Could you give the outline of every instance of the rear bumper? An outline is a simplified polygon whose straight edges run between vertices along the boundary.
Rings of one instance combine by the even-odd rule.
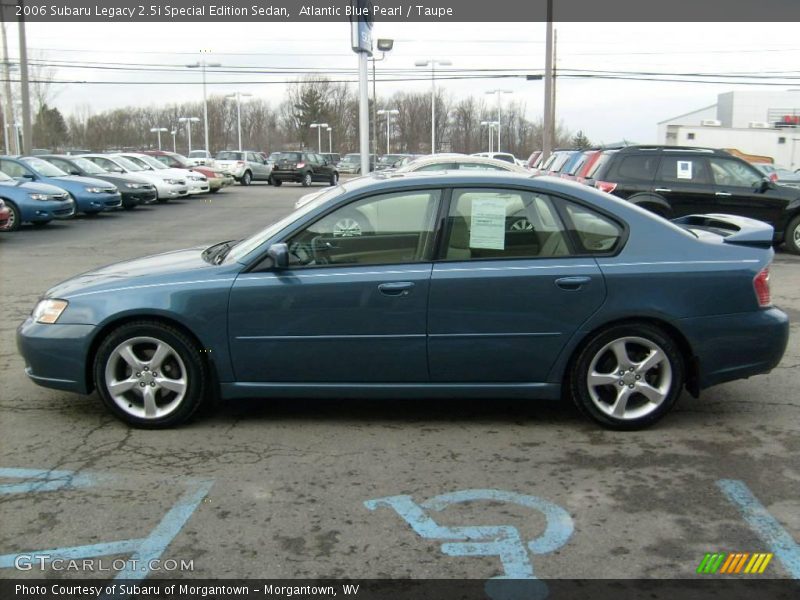
[[[693,349],[699,365],[699,388],[703,389],[722,383],[769,372],[779,364],[787,347],[789,332],[789,318],[782,310],[773,308],[745,313],[680,320],[680,326]]]
[[[25,372],[32,381],[40,386],[84,394],[88,393],[86,361],[95,326],[62,324],[43,325],[29,318],[18,327],[16,335],[17,347],[25,362]]]
[[[273,169],[271,177],[276,180],[292,182],[301,182],[305,173],[298,171],[275,170]]]

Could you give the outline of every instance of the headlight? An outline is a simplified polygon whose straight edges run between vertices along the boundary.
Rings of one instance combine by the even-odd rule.
[[[116,187],[112,188],[112,187],[105,188],[93,187],[88,187],[84,190],[89,193],[118,193]]]
[[[139,189],[143,186],[141,184],[135,183],[126,183],[125,186],[130,189]]]
[[[168,184],[175,185],[181,185],[183,182],[177,179],[164,179],[164,182]]]
[[[43,201],[49,200],[50,196],[46,194],[32,193],[28,195],[32,200]]]
[[[55,324],[68,305],[67,300],[51,299],[46,299],[39,302],[34,309],[32,313],[32,317],[36,322],[44,324]]]

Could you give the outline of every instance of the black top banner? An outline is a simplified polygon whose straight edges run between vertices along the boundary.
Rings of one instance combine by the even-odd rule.
[[[374,21],[415,22],[543,22],[549,20],[563,22],[800,22],[800,1],[792,0],[595,0],[374,0],[368,9],[358,8],[353,0],[102,0],[1,0],[5,21],[58,22],[224,22],[247,21],[280,22],[347,21],[355,17]],[[665,27],[665,37],[671,33]]]

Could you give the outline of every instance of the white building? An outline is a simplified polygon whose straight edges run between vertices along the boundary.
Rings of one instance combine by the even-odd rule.
[[[735,149],[747,154],[771,157],[775,163],[794,169],[800,168],[800,90],[775,92],[735,91],[718,95],[717,103],[658,123],[658,139],[661,144]]]

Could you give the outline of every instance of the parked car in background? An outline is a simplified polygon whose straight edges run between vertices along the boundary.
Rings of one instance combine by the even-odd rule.
[[[771,302],[768,272],[773,256],[771,226],[747,218],[724,215],[689,217],[673,224],[605,193],[569,182],[477,170],[469,173],[362,177],[327,191],[298,211],[247,238],[129,260],[74,277],[47,290],[15,333],[27,375],[38,385],[84,394],[95,391],[112,415],[135,427],[162,428],[184,423],[210,398],[361,397],[414,397],[571,399],[582,413],[604,427],[627,430],[651,426],[669,413],[685,388],[696,397],[705,388],[770,371],[780,363],[789,339],[789,318]],[[504,222],[521,208],[534,227],[513,231]],[[355,214],[366,221],[361,229],[343,227]]]
[[[631,146],[615,151],[595,174],[595,187],[618,196],[669,219],[700,213],[726,213],[760,220],[770,224],[774,229],[774,243],[785,243],[787,251],[800,255],[800,189],[775,184],[760,171],[745,161],[722,150],[691,147],[663,146]]]
[[[790,169],[777,165],[773,165],[762,163],[750,163],[756,168],[763,173],[772,181],[780,185],[795,187],[800,187],[800,173],[791,171]]]
[[[0,171],[0,196],[8,213],[2,231],[17,231],[24,222],[29,222],[38,226],[45,225],[55,219],[64,219],[72,217],[75,212],[75,202],[64,189],[49,184],[19,181]]]
[[[597,150],[585,150],[577,152],[563,166],[560,173],[560,177],[569,180],[576,180],[578,174],[588,162],[594,158],[601,151]]]
[[[276,158],[274,167],[272,171],[272,185],[279,186],[286,182],[300,183],[307,188],[314,182],[323,182],[332,186],[338,184],[339,172],[331,161],[316,153],[288,151],[280,153]]]
[[[68,174],[96,178],[112,184],[117,187],[121,194],[123,208],[130,210],[141,204],[150,204],[157,201],[156,187],[144,179],[131,174],[113,174],[106,171],[96,164],[82,157],[63,155],[41,155],[40,158],[54,165]]]
[[[487,158],[491,158],[514,164],[517,164],[517,159],[513,154],[501,152],[481,152],[472,154],[474,156],[479,156]]]
[[[361,155],[357,153],[348,153],[336,165],[337,171],[342,174],[361,174]],[[370,170],[374,170],[376,159],[375,155],[370,156]]]
[[[527,161],[526,165],[528,169],[533,169],[537,165],[542,154],[541,149],[536,151],[532,152]]]
[[[556,150],[542,163],[538,170],[538,175],[545,175],[558,176],[560,173],[563,167],[571,157],[578,152],[575,150]]]
[[[91,215],[121,207],[122,203],[120,192],[114,185],[100,179],[70,175],[48,162],[37,157],[24,157],[20,158],[0,157],[0,170],[12,178],[40,183],[49,184],[65,191],[72,197],[75,203],[75,212],[80,212]]]
[[[322,156],[328,160],[334,165],[338,164],[338,163],[341,159],[341,157],[339,153],[328,152],[329,153],[320,153],[321,155]]]
[[[239,183],[246,186],[251,184],[254,181],[271,181],[272,167],[269,163],[269,159],[261,157],[256,151],[219,151],[215,158],[217,168],[233,177]]]
[[[209,185],[207,179],[203,174],[186,169],[169,167],[162,162],[151,156],[141,153],[120,153],[121,156],[141,166],[146,170],[152,170],[161,177],[168,178],[177,178],[186,181],[189,195],[195,195],[209,192]]]
[[[11,213],[9,208],[7,207],[2,199],[0,199],[0,231],[5,230],[8,226],[10,215]]]
[[[575,174],[575,180],[582,183],[593,185],[593,175],[605,162],[612,151],[598,150],[593,152],[580,167]]]
[[[409,156],[408,154],[386,154],[379,157],[375,166],[375,170],[377,171],[395,168],[399,162]]]
[[[87,154],[82,156],[93,162],[110,173],[124,173],[133,174],[146,180],[155,186],[157,194],[157,202],[162,203],[168,202],[169,200],[188,196],[188,187],[185,179],[177,177],[162,177],[152,170],[147,169],[136,163],[116,154]]]
[[[183,156],[177,153],[155,150],[142,151],[142,153],[153,157],[169,167],[190,170],[205,176],[208,182],[210,193],[217,193],[220,189],[232,185],[235,181],[233,177],[222,172],[215,167],[205,166],[194,166],[188,163],[187,159]]]
[[[214,166],[214,162],[213,158],[211,154],[205,150],[193,150],[188,153],[187,158],[188,163],[194,166]]]

